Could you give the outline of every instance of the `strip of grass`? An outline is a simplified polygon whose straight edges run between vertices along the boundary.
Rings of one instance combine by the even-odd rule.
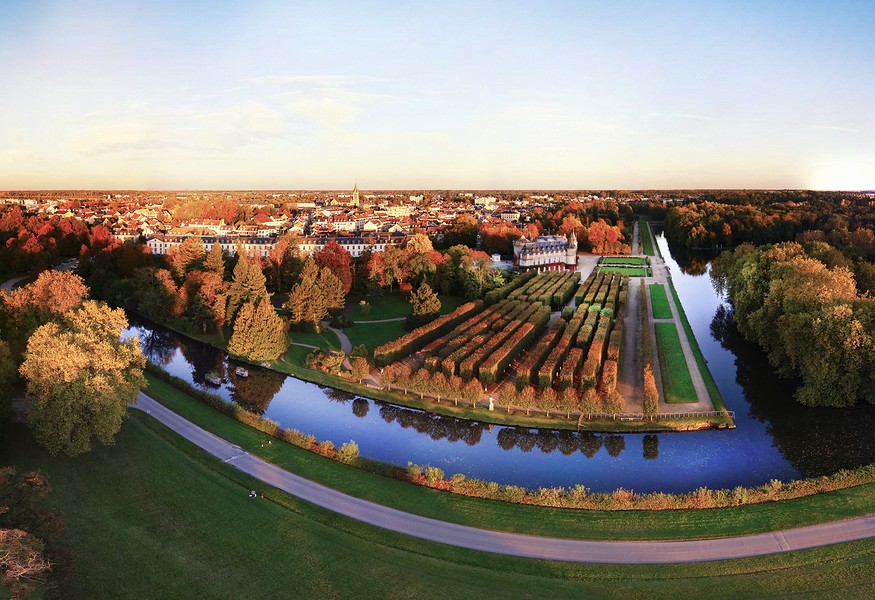
[[[550,536],[586,539],[671,539],[721,537],[796,527],[867,514],[875,501],[875,484],[779,502],[704,511],[634,511],[624,512],[580,511],[513,504],[462,496],[418,486],[338,463],[288,444],[276,442],[265,446],[265,435],[202,404],[164,382],[147,375],[150,384],[147,393],[170,409],[216,435],[289,471],[351,495],[409,512],[447,521],[489,529]]]
[[[353,346],[364,344],[371,354],[376,347],[400,337],[405,333],[405,321],[391,321],[380,323],[358,323],[344,330],[344,332],[350,340]]]
[[[674,299],[680,313],[681,321],[705,384],[715,410],[728,410],[722,396],[699,346],[687,317],[672,280],[669,278],[669,286]]]
[[[336,334],[330,330],[326,329],[319,333],[299,331],[289,331],[290,342],[307,344],[333,350],[340,350],[340,344]]]
[[[654,256],[654,245],[651,231],[649,226],[649,222],[639,218],[639,235],[640,235],[643,252],[646,256]]]
[[[354,298],[348,302],[349,311],[346,316],[355,321],[362,320],[378,320],[407,317],[411,311],[411,306],[408,293],[396,291],[387,294],[378,299]],[[447,314],[466,301],[462,298],[448,295],[438,295],[441,302],[440,314]],[[365,299],[368,303],[368,309],[363,310],[360,301]]]
[[[654,323],[658,352],[666,403],[697,403],[697,397],[683,352],[675,323]]]
[[[265,499],[248,500],[247,490],[264,488],[247,476],[206,455],[147,416],[135,413],[126,423],[114,447],[100,447],[84,458],[50,457],[32,442],[25,428],[16,428],[2,455],[5,464],[15,464],[22,470],[38,468],[46,473],[54,488],[49,501],[64,513],[67,524],[66,538],[76,560],[74,570],[58,591],[61,598],[262,598],[266,597],[359,598],[610,597],[672,597],[716,590],[730,598],[808,592],[820,597],[834,593],[847,597],[849,587],[864,597],[873,584],[870,574],[875,566],[875,541],[869,540],[805,551],[741,560],[675,565],[592,565],[533,560],[489,554],[430,543],[355,522],[268,488]]]
[[[605,256],[607,257],[602,257],[600,262],[603,264],[634,265],[647,265],[646,258],[640,257]]]
[[[649,287],[653,317],[655,319],[670,319],[673,317],[667,298],[666,292],[664,286],[661,284],[650,284]]]
[[[607,265],[608,266],[599,265],[599,272],[613,273],[633,277],[646,277],[650,275],[648,267],[630,267]]]

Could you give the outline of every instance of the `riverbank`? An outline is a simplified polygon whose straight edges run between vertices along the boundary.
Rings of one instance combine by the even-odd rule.
[[[303,366],[303,361],[311,349],[292,345],[280,360],[260,363],[250,362],[234,357],[235,361],[256,365],[312,383],[355,394],[367,398],[407,408],[417,409],[439,415],[488,424],[535,429],[586,431],[597,433],[657,433],[698,431],[729,428],[733,426],[732,419],[727,415],[678,417],[653,420],[625,420],[618,418],[581,419],[580,413],[552,412],[549,418],[543,411],[531,410],[528,416],[523,409],[511,407],[510,411],[504,406],[494,402],[492,411],[488,409],[488,401],[471,402],[457,401],[448,398],[436,399],[424,394],[404,391],[403,388],[390,389],[335,376]],[[182,336],[226,352],[227,340],[215,334],[199,334],[185,331],[165,323],[155,323]],[[148,320],[138,315],[139,319]]]

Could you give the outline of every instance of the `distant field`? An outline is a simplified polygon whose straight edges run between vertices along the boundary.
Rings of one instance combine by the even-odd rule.
[[[347,305],[349,309],[347,316],[354,321],[365,320],[378,320],[407,317],[411,311],[409,294],[398,291],[394,291],[376,300],[368,300],[368,308],[364,310],[360,304],[360,298],[350,299]],[[466,300],[455,296],[438,295],[441,302],[441,315],[451,312]]]
[[[613,273],[633,277],[646,277],[650,275],[648,267],[627,267],[607,265],[599,265],[599,272]]]
[[[690,374],[686,363],[675,323],[654,323],[657,342],[659,359],[665,395],[665,402],[670,403],[697,403],[697,398]]]
[[[668,303],[665,287],[661,284],[651,284],[649,286],[653,316],[654,319],[671,319],[673,316]]]
[[[642,257],[624,257],[612,256],[610,257],[602,257],[600,261],[603,264],[614,265],[612,264],[623,265],[641,265],[643,266],[647,264],[646,259]]]

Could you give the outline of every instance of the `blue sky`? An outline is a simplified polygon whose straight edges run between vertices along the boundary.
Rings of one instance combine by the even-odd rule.
[[[875,2],[322,2],[106,1],[51,2],[8,0],[0,4],[0,188],[295,188],[324,189],[349,188],[356,179],[362,188],[531,188],[800,187],[820,189],[874,189],[875,177]]]

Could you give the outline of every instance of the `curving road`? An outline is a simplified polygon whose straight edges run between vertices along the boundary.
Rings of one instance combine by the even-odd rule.
[[[486,530],[441,521],[408,513],[353,497],[293,474],[252,455],[190,422],[141,392],[133,407],[143,411],[210,454],[265,483],[312,503],[351,518],[379,527],[435,542],[482,551],[532,558],[580,562],[628,564],[694,562],[748,557],[803,549],[875,537],[875,515],[795,529],[747,536],[703,540],[636,542],[590,541],[544,537]]]

